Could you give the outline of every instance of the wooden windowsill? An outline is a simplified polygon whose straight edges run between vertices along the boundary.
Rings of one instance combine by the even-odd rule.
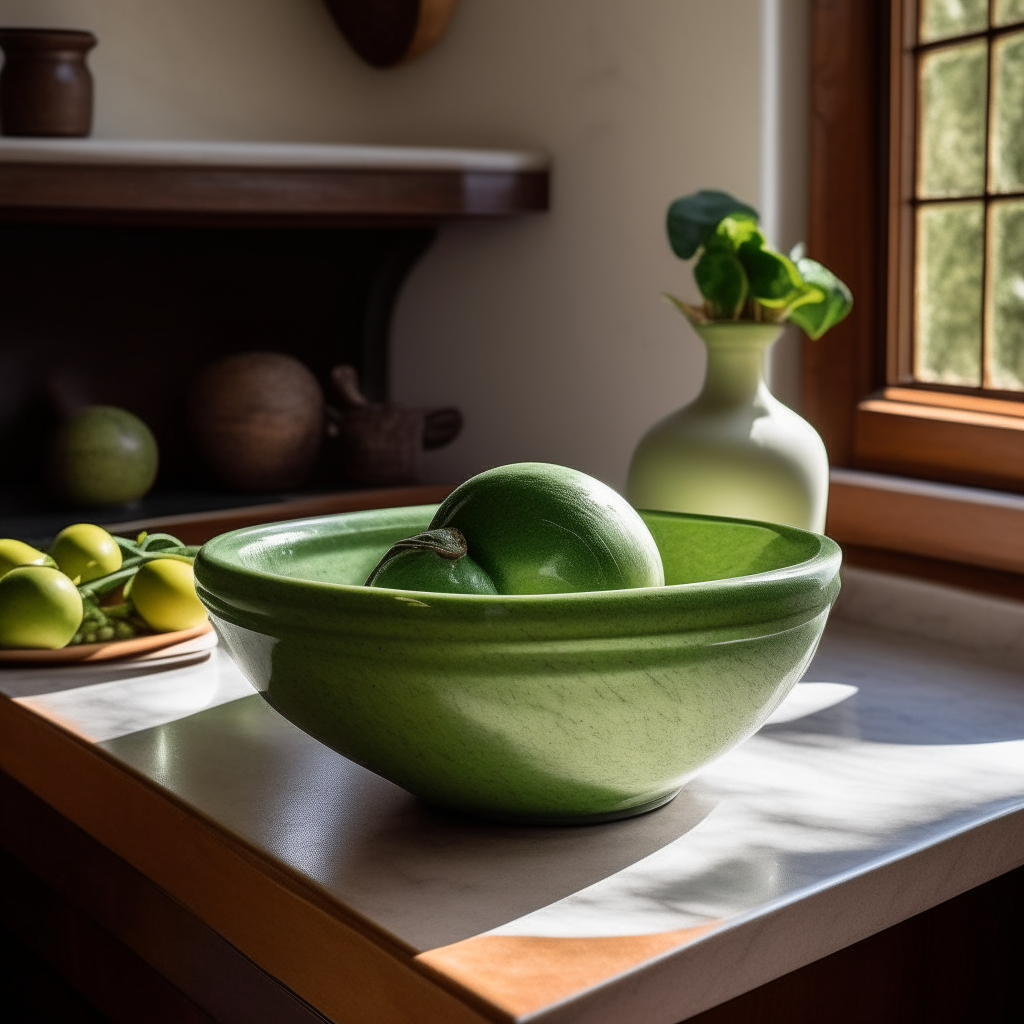
[[[1015,400],[955,392],[936,391],[907,387],[885,387],[879,395],[869,397],[866,401],[881,399],[895,403],[908,403],[915,406],[933,407],[937,410],[948,411],[958,410],[972,414],[982,424],[991,416],[1008,417],[1024,422],[1024,400]],[[936,412],[936,417],[941,417],[941,412]]]
[[[982,489],[934,483],[862,471],[837,468],[832,470],[828,518],[826,532],[841,544],[980,567],[1005,573],[1024,574],[1024,496]]]
[[[1024,491],[1024,403],[963,395],[921,391],[904,388],[888,388],[859,402],[856,409],[854,454],[857,466],[886,473],[920,475],[959,484]]]

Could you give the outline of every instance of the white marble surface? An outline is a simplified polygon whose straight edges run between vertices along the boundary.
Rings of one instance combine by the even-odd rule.
[[[863,570],[845,572],[843,588],[836,611],[841,620],[937,641],[971,651],[987,661],[998,661],[1024,671],[1024,615],[1019,602],[967,591],[956,591],[919,580]]]
[[[64,665],[57,668],[25,667],[4,669],[0,674],[0,692],[94,743],[159,726],[252,694],[252,687],[229,658],[216,649],[216,636],[211,633],[163,657],[150,657],[121,662]]]
[[[102,742],[106,751],[305,875],[415,950],[427,950],[478,935],[576,937],[650,934],[717,921],[717,929],[527,1018],[546,1021],[677,1021],[873,933],[1024,862],[1024,605],[863,571],[852,571],[810,672],[760,733],[709,767],[666,808],[629,821],[584,828],[521,828],[458,821],[431,813],[404,792],[321,746],[275,714],[250,691],[221,651],[204,663],[144,676],[121,676],[53,691],[53,672],[38,674],[39,696],[31,696],[21,675],[18,699]],[[11,670],[0,674],[0,689],[13,695]]]
[[[551,161],[545,154],[529,151],[476,150],[429,147],[247,142],[81,138],[71,139],[29,139],[0,137],[0,162],[233,167],[312,169],[406,170],[492,172],[515,172],[547,169]]]

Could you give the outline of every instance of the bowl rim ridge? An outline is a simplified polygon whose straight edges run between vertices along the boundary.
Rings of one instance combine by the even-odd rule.
[[[310,608],[291,614],[291,601],[315,596],[318,606],[330,605],[350,619],[348,632],[380,633],[382,615],[392,622],[407,617],[421,624],[417,610],[428,606],[451,621],[478,622],[499,608],[506,621],[538,620],[551,614],[562,619],[583,618],[581,603],[586,605],[586,617],[611,620],[641,614],[659,620],[687,609],[703,622],[677,623],[676,630],[733,626],[815,612],[832,603],[838,591],[841,549],[828,537],[780,524],[682,513],[663,513],[671,516],[768,528],[781,534],[816,540],[812,556],[790,565],[742,576],[661,586],[552,594],[506,595],[451,594],[402,590],[297,578],[242,565],[236,554],[246,540],[268,538],[343,520],[354,526],[385,516],[428,519],[437,505],[420,505],[328,515],[245,527],[219,535],[204,544],[195,562],[197,592],[214,614],[243,626],[257,622],[265,625],[267,605],[273,604],[291,627],[305,628]],[[770,616],[757,607],[771,597],[781,606]],[[672,631],[652,621],[642,634]],[[615,630],[598,629],[600,635],[616,635]],[[312,620],[307,628],[319,628]]]

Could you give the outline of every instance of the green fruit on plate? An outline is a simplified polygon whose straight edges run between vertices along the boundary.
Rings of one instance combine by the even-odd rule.
[[[158,632],[168,632],[186,629],[199,625],[207,619],[207,612],[196,595],[191,563],[177,559],[162,558],[144,563],[132,579],[130,596],[136,610],[149,626]]]
[[[124,503],[136,500],[148,492],[155,481],[158,465],[157,442],[146,424],[127,410],[111,406],[96,405],[82,410],[59,428],[52,442],[50,457],[50,471],[55,488],[67,499],[83,505],[100,505]]]
[[[0,578],[16,567],[26,565],[44,565],[51,564],[51,559],[44,553],[23,542],[15,539],[6,538],[0,540]]]
[[[122,564],[122,555],[120,547],[109,533],[98,526],[86,523],[79,523],[68,526],[58,534],[51,546],[50,553],[58,568],[77,584],[86,583],[118,570]]]
[[[649,529],[631,505],[609,486],[576,470],[545,463],[519,463],[496,468],[475,476],[456,489],[439,507],[427,532],[454,531],[464,536],[469,556],[492,583],[497,593],[507,595],[571,593],[662,586],[665,580],[660,554]],[[389,575],[383,562],[371,578],[371,585],[384,586]],[[407,540],[393,547],[383,561],[406,556]],[[460,592],[487,592],[469,589]]]
[[[57,569],[42,564],[16,567],[0,578],[0,648],[15,649],[57,649],[65,647],[74,636],[83,618],[83,603],[78,590],[68,577]]]

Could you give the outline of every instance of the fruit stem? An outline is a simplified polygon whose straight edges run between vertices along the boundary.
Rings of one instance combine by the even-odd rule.
[[[401,551],[410,550],[429,550],[446,559],[454,561],[466,555],[468,548],[464,535],[456,528],[444,527],[419,534],[396,542],[385,554],[366,580],[365,585],[369,586],[385,564]]]

